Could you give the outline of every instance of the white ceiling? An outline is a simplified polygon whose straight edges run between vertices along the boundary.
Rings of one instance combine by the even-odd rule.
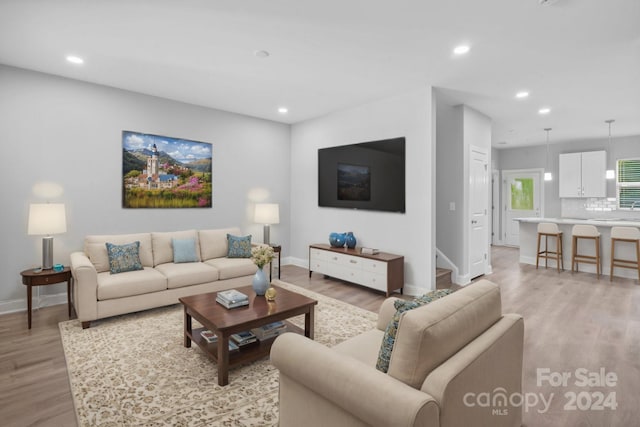
[[[449,102],[464,103],[494,119],[493,146],[504,147],[545,143],[544,127],[552,127],[551,142],[606,137],[609,131],[604,121],[613,118],[612,136],[640,135],[640,0],[561,0],[550,6],[541,6],[538,0],[322,0],[249,0],[229,1],[201,0],[0,0],[0,63],[287,123],[294,123],[427,85],[438,87]],[[462,42],[472,46],[469,55],[454,57],[451,49]],[[85,58],[85,65],[75,66],[64,60],[71,53]],[[524,88],[532,93],[527,100],[516,100],[514,94]],[[271,55],[263,60],[253,55],[256,50],[268,50]],[[548,116],[540,116],[536,111],[544,105],[553,109]],[[290,108],[285,116],[276,111],[281,105]]]

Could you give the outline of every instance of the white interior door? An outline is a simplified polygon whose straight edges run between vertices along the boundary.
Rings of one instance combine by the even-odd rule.
[[[505,244],[513,246],[519,246],[519,222],[514,220],[515,218],[536,217],[540,217],[542,210],[542,190],[541,186],[543,171],[536,168],[536,170],[503,171],[503,195],[505,218],[503,228],[505,231]]]
[[[471,151],[470,161],[469,194],[470,204],[469,208],[470,220],[469,245],[470,279],[487,273],[488,257],[488,238],[489,234],[488,229],[488,217],[489,185],[488,156],[486,152],[482,152],[472,148]]]

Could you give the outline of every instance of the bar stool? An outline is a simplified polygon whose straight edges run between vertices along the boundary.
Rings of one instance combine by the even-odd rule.
[[[572,271],[577,271],[578,263],[596,264],[597,277],[599,278],[601,273],[600,240],[600,234],[595,226],[591,225],[582,225],[578,224],[573,226],[572,231]],[[595,244],[595,256],[590,255],[578,254],[578,239],[586,239],[593,240]]]
[[[548,258],[555,259],[558,271],[562,268],[564,271],[563,258],[562,233],[559,229],[556,223],[539,223],[537,229],[538,234],[537,237],[537,245],[536,268],[537,270],[540,258],[545,258],[545,268],[548,268]],[[550,237],[555,239],[555,251],[549,251],[548,240]],[[541,250],[541,239],[544,235],[545,241],[545,245],[544,250]]]
[[[638,273],[638,280],[640,280],[640,230],[635,227],[629,227],[615,226],[611,228],[611,256],[610,279],[612,281],[614,267],[637,269]],[[615,259],[615,246],[617,242],[626,242],[635,244],[636,260]]]

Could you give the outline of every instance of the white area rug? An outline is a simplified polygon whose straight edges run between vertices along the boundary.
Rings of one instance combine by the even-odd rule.
[[[178,305],[92,322],[91,328],[83,330],[79,321],[71,320],[59,324],[79,426],[267,426],[278,425],[278,372],[266,358],[248,365],[232,368],[229,374],[230,385],[223,387],[218,386],[216,365],[195,345],[188,349],[183,346],[183,305]],[[376,314],[280,281],[281,286],[316,299],[315,340],[323,344],[332,346],[350,337],[375,327]],[[297,316],[292,322],[303,327],[305,316]]]

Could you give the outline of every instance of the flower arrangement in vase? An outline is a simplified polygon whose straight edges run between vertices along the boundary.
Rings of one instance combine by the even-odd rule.
[[[252,280],[252,286],[255,293],[260,296],[264,295],[270,284],[264,271],[263,267],[271,262],[275,256],[273,248],[270,246],[262,245],[253,247],[251,251],[251,259],[258,268]]]

